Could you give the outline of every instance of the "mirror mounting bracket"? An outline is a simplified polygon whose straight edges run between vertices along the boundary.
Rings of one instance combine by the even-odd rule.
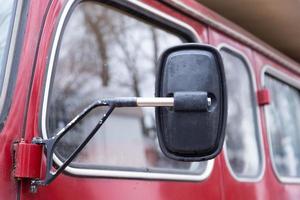
[[[175,111],[197,111],[208,112],[211,105],[211,98],[209,97],[207,92],[179,92],[174,94],[174,97],[157,97],[151,98],[129,97],[124,97],[101,100],[96,101],[87,107],[73,119],[63,128],[56,134],[52,137],[47,139],[44,139],[40,137],[36,137],[31,140],[33,144],[43,145],[46,153],[46,168],[45,175],[44,179],[37,179],[31,180],[30,191],[36,194],[38,186],[45,186],[51,183],[58,175],[62,173],[65,168],[70,164],[86,145],[97,132],[101,127],[116,107],[173,107]],[[98,107],[104,107],[108,107],[108,108],[105,114],[100,118],[98,122],[92,130],[84,140],[59,167],[55,168],[53,166],[53,162],[54,150],[60,140],[81,120],[88,114],[93,110]]]

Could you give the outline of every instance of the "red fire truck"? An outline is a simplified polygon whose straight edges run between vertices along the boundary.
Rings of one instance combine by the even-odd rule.
[[[2,0],[0,8],[0,125],[0,200],[17,199],[160,199],[300,199],[300,65],[193,0],[101,0],[29,0]]]

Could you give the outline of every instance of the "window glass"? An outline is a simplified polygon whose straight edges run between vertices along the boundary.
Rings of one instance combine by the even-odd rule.
[[[95,100],[107,97],[138,96],[154,96],[156,61],[164,49],[185,42],[182,38],[176,35],[115,10],[110,7],[90,2],[85,2],[78,5],[73,12],[63,34],[54,74],[47,112],[47,128],[50,136],[63,127],[84,108]],[[208,162],[194,163],[174,161],[165,157],[160,150],[158,143],[155,124],[154,108],[117,108],[108,119],[92,140],[76,159],[73,165],[91,168],[117,169],[121,170],[130,169],[141,171],[161,171],[191,173],[202,173],[205,169]],[[66,158],[78,145],[100,118],[104,110],[100,109],[92,113],[61,142],[57,151],[58,156],[62,159]]]
[[[0,0],[0,31],[1,29],[0,38],[0,92],[1,94],[3,81],[4,78],[6,61],[8,53],[9,45],[10,41],[11,29],[13,20],[14,4],[14,0]]]
[[[274,164],[278,175],[288,177],[300,177],[300,107],[300,91],[295,88],[280,81],[266,74],[265,79],[265,86],[270,90],[271,94],[271,104],[266,107],[266,112],[267,126],[270,138],[271,144],[271,151]]]
[[[226,131],[226,141],[225,139],[226,156],[232,172],[238,177],[256,177],[259,175],[261,167],[261,160],[259,140],[258,134],[259,134],[257,126],[255,97],[253,87],[248,69],[248,67],[243,59],[237,54],[226,49],[222,49],[221,52],[224,63],[228,95],[228,115]]]

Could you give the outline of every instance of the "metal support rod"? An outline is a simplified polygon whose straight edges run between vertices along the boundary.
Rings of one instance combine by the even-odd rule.
[[[37,138],[32,139],[32,143],[43,145],[46,151],[47,158],[46,163],[46,172],[44,180],[32,180],[31,183],[32,192],[36,190],[37,186],[42,185],[47,185],[53,181],[74,159],[78,154],[86,145],[90,140],[97,132],[115,108],[120,107],[174,107],[174,97],[155,97],[151,98],[133,97],[124,97],[118,98],[106,99],[97,101],[90,105],[79,114],[73,119],[63,128],[56,134],[52,137],[47,139]],[[94,109],[101,106],[110,107],[107,111],[102,117],[94,128],[88,135],[85,139],[76,149],[63,163],[63,164],[53,171],[53,160],[54,150],[56,146],[63,136],[70,130],[83,118]],[[207,97],[207,106],[210,106],[212,102],[211,98]]]
[[[137,100],[136,101],[137,107],[173,107],[174,105],[174,98],[172,97],[161,97],[147,98],[139,97],[135,99]],[[209,97],[207,97],[207,105],[208,107],[212,105],[212,99]]]
[[[164,97],[148,98],[144,98],[138,97],[140,98],[136,98],[137,106],[140,107],[173,107],[174,105],[174,98],[170,97]]]

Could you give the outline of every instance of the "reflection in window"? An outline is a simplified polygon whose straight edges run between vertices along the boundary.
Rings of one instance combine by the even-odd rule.
[[[158,57],[164,49],[183,43],[182,38],[133,18],[103,5],[89,2],[79,4],[75,9],[67,25],[63,35],[47,112],[47,121],[48,131],[51,135],[60,129],[85,107],[95,100],[106,97],[127,96],[145,96],[150,97],[154,95],[156,64]],[[104,126],[76,159],[75,164],[84,164],[93,165],[98,168],[120,169],[131,168],[142,171],[165,171],[178,171],[201,173],[206,169],[206,162],[198,163],[179,162],[168,159],[161,152],[159,147],[156,133],[154,108],[121,108],[115,110]],[[58,153],[61,159],[66,158],[97,122],[104,111],[100,109],[83,120],[59,146]]]
[[[290,177],[300,177],[300,147],[299,149],[300,141],[300,91],[268,75],[265,75],[265,86],[270,89],[271,95],[271,104],[266,107],[267,123],[268,131],[270,135],[273,159],[277,173],[281,176]]]
[[[5,72],[5,68],[8,51],[10,40],[12,22],[13,20],[14,0],[0,0],[0,31],[1,29],[0,38],[0,94],[2,90],[2,86]]]
[[[261,165],[261,157],[259,149],[260,149],[258,137],[258,132],[255,108],[256,108],[255,97],[253,93],[253,88],[248,70],[245,62],[241,58],[234,53],[223,49],[221,52],[224,63],[228,95],[228,119],[227,121],[225,147],[229,164],[234,174],[239,177],[256,177],[260,173]]]

